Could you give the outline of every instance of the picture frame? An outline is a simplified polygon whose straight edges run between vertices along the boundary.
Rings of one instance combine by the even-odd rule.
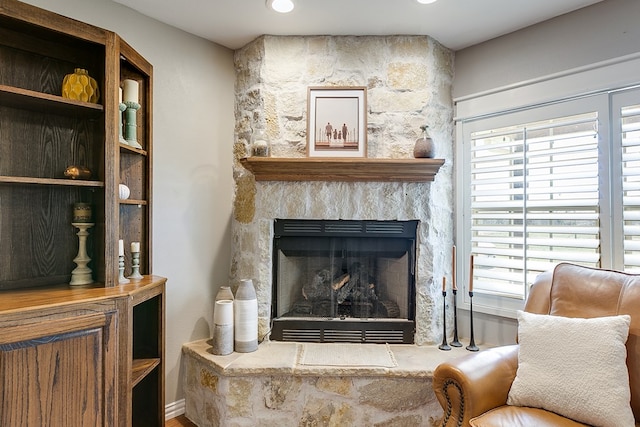
[[[367,133],[367,106],[366,87],[356,86],[352,87],[308,87],[307,127],[307,156],[312,157],[366,157]]]

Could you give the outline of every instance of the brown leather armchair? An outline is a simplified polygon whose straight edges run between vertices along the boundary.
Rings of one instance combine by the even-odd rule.
[[[585,425],[542,409],[506,405],[509,391],[518,367],[518,344],[489,349],[467,355],[455,360],[439,365],[434,372],[433,385],[436,396],[444,411],[443,427],[478,427],[495,426],[514,427],[581,426]],[[524,310],[532,313],[587,318],[628,314],[632,317],[627,342],[627,363],[631,393],[631,407],[638,427],[640,416],[640,275],[631,275],[620,272],[585,267],[564,263],[558,265],[554,270],[539,275],[533,284]]]

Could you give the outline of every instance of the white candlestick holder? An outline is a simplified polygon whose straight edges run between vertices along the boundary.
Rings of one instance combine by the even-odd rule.
[[[124,257],[125,256],[121,255],[119,257],[119,284],[128,283],[129,281],[124,275],[125,266]]]
[[[92,270],[88,266],[88,264],[91,260],[87,253],[86,246],[87,238],[89,235],[88,229],[92,227],[95,223],[89,223],[73,222],[72,225],[80,230],[76,233],[79,239],[78,255],[73,259],[77,266],[72,272],[71,275],[70,286],[76,286],[85,285],[93,283],[92,276]]]
[[[140,274],[139,270],[140,266],[140,252],[132,252],[132,274],[127,278],[132,279],[141,279],[144,277]]]

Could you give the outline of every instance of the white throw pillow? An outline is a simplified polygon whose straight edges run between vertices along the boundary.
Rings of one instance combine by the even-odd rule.
[[[626,315],[586,319],[534,314],[518,311],[519,360],[516,377],[509,392],[507,403],[511,405],[541,408],[590,425],[605,427],[632,427],[636,424],[630,405],[629,377],[626,362],[626,342],[629,330],[630,316]]]

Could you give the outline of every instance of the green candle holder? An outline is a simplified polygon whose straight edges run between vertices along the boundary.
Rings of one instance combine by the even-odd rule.
[[[141,109],[141,105],[135,102],[128,101],[124,103],[126,107],[125,114],[125,139],[128,145],[133,146],[131,147],[142,149],[142,146],[138,143],[137,138],[137,129],[136,116],[137,110]]]
[[[127,109],[127,107],[123,102],[119,103],[119,142],[123,144],[127,144],[127,142],[124,137],[123,132],[123,114]]]

